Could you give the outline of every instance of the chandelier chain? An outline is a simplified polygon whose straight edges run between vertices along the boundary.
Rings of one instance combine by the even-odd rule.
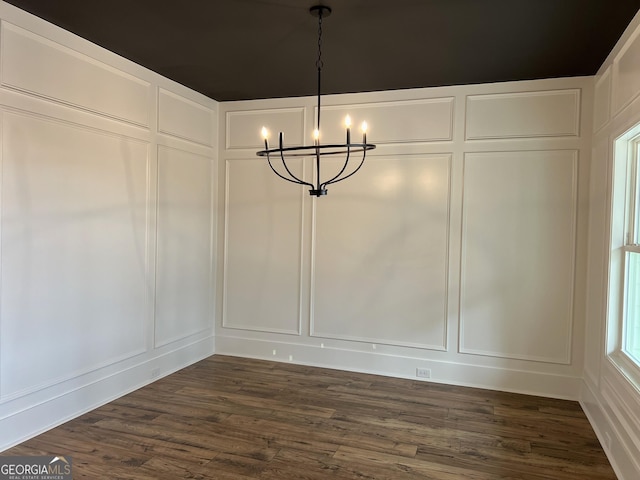
[[[321,74],[323,66],[322,53],[322,29],[323,19],[322,10],[320,10],[318,17],[318,55],[316,63],[317,71],[317,105],[316,128],[319,133],[320,127],[320,115],[321,93]]]
[[[318,23],[318,55],[316,65],[318,69],[322,69],[323,67],[322,52],[322,32],[323,34],[322,27],[322,15],[320,12]]]

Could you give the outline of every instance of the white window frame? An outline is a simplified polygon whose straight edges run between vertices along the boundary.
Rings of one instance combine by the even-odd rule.
[[[625,352],[625,330],[627,303],[628,258],[630,253],[640,253],[640,122],[615,139],[613,145],[613,162],[611,220],[611,246],[609,288],[609,303],[607,323],[607,356],[631,383],[640,391],[640,364]]]

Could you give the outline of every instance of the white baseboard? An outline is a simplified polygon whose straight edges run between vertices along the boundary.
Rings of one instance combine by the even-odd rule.
[[[214,354],[214,342],[211,336],[190,344],[151,358],[142,358],[140,362],[77,388],[71,388],[63,393],[18,410],[0,419],[0,452],[7,449],[96,408],[152,382]]]
[[[584,380],[580,398],[580,403],[600,442],[619,480],[636,480],[640,478],[640,446],[636,445],[625,436],[621,428],[614,423],[609,414],[610,409],[606,408],[597,390],[588,382]]]
[[[365,373],[417,380],[423,380],[416,377],[416,368],[429,368],[433,376],[427,381],[549,397],[573,400],[578,400],[582,381],[580,377],[519,370],[514,370],[461,363],[428,360],[406,356],[392,355],[376,352],[366,352],[332,347],[328,348],[291,342],[277,342],[228,336],[217,334],[216,339],[216,354],[254,358]]]

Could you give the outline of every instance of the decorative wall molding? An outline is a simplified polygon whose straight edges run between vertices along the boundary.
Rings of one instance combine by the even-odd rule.
[[[460,353],[483,355],[569,365],[571,358],[576,248],[578,173],[578,151],[559,151],[466,153],[464,161],[464,193],[461,265],[460,330]],[[555,213],[540,216],[541,211]]]
[[[571,89],[472,95],[466,96],[466,140],[550,137],[575,137],[580,135],[580,89]]]
[[[623,438],[628,436],[629,440],[628,445],[640,446],[640,435],[632,426],[639,424],[640,417],[628,403],[628,400],[633,401],[633,395],[629,395],[624,384],[620,382],[616,385],[609,379],[604,379],[600,389],[604,401],[614,418],[619,421],[624,431],[624,435],[620,435]],[[636,448],[635,449],[640,455],[640,449]],[[637,464],[640,468],[640,463]]]
[[[154,346],[158,347],[212,329],[211,318],[213,313],[211,309],[213,292],[212,265],[202,260],[211,258],[211,232],[213,219],[211,210],[212,184],[212,166],[210,157],[175,148],[158,145],[158,164],[157,256]]]
[[[215,234],[213,185],[216,178],[211,163],[217,159],[218,103],[6,3],[0,1],[0,84],[2,160],[1,262],[0,347],[0,451],[214,353],[214,285],[213,281]],[[207,305],[198,325],[171,337],[171,330],[155,321],[170,316],[161,302],[155,309],[158,163],[165,169],[167,155],[173,159],[194,156],[207,165],[194,180],[208,184],[201,203],[204,244],[198,264],[205,265],[206,278],[198,288],[208,290],[199,299]],[[193,301],[181,313],[193,313]],[[193,182],[180,189],[193,193]],[[183,263],[181,285],[187,285]],[[182,251],[178,263],[191,253]],[[160,207],[161,214],[176,204]],[[159,265],[168,271],[161,255]],[[180,171],[194,167],[187,162]],[[178,176],[172,176],[169,182],[179,182]],[[162,297],[174,306],[179,302]]]
[[[376,157],[369,160],[357,176],[332,189],[325,202],[314,202],[311,254],[310,335],[314,337],[341,339],[361,342],[408,346],[441,351],[446,350],[448,296],[449,246],[452,154],[395,157]],[[361,278],[368,278],[368,284],[361,288]],[[379,193],[371,197],[372,189]]]
[[[611,113],[611,92],[612,82],[611,67],[608,67],[602,74],[597,76],[596,79],[594,91],[594,108],[593,129],[595,133],[599,130],[609,121]]]
[[[637,97],[640,93],[637,87],[640,82],[640,70],[638,66],[638,58],[640,58],[640,30],[638,28],[624,44],[619,52],[614,58],[612,66],[612,104],[613,116],[617,115]]]
[[[149,315],[146,293],[147,275],[147,199],[148,143],[135,139],[30,113],[11,110],[2,113],[3,177],[2,238],[3,242],[0,341],[0,380],[3,400],[19,397],[121,360],[139,355],[146,350],[146,332]],[[58,338],[61,331],[71,338],[77,335],[85,340],[62,348],[51,340]],[[127,290],[125,296],[105,293],[116,286]],[[92,346],[86,335],[95,335],[101,342]],[[74,277],[83,277],[83,284],[75,285]],[[103,234],[98,224],[109,229],[109,236]],[[99,188],[113,178],[109,189]],[[41,363],[41,358],[56,359]]]
[[[226,159],[225,204],[224,271],[222,286],[222,327],[256,331],[300,335],[302,320],[302,257],[305,217],[303,195],[307,193],[302,187],[285,183],[274,175],[262,159]],[[289,165],[293,172],[305,176],[303,161],[298,160]]]
[[[586,307],[586,324],[584,374],[585,380],[581,398],[581,403],[619,479],[628,480],[640,478],[640,440],[637,433],[640,429],[640,391],[636,382],[624,376],[612,359],[618,347],[618,320],[622,303],[611,297],[611,292],[616,292],[621,278],[622,258],[619,247],[625,241],[624,215],[616,214],[624,204],[625,188],[612,188],[619,183],[624,186],[625,169],[616,164],[626,164],[626,156],[616,152],[615,139],[640,122],[640,14],[637,14],[600,68],[595,82],[594,103],[594,130],[589,190],[588,267]]]
[[[601,360],[604,356],[605,322],[600,321],[607,316],[607,282],[603,278],[609,270],[608,257],[589,255],[587,270],[587,296],[585,326],[585,350],[584,369],[585,377],[594,385],[598,386],[601,372]],[[608,199],[607,186],[610,182],[608,170],[609,160],[609,140],[606,136],[593,143],[590,169],[589,200],[589,214],[590,218],[588,236],[590,251],[606,251],[610,234],[609,229],[603,229],[602,225],[608,224]],[[608,180],[602,183],[603,178]]]
[[[344,119],[348,113],[353,120],[352,138],[358,139],[359,133],[359,126],[363,120],[368,122],[370,140],[377,144],[442,142],[453,140],[453,129],[455,97],[445,97],[414,100],[395,101],[342,105],[323,105],[322,134],[326,143],[344,142]],[[398,122],[398,118],[410,118],[412,122]]]
[[[342,121],[348,112],[356,126],[365,116],[378,149],[368,157],[361,171],[343,183],[332,185],[326,198],[310,199],[304,189],[279,180],[249,149],[260,140],[253,132],[245,141],[229,140],[271,121],[272,112],[286,112],[300,126],[313,120],[313,98],[301,98],[225,103],[221,109],[227,120],[222,127],[228,143],[218,151],[226,162],[220,165],[220,202],[226,202],[226,221],[221,227],[219,255],[229,255],[228,247],[252,255],[231,263],[227,257],[219,273],[222,285],[219,291],[221,323],[216,328],[216,346],[233,355],[255,355],[256,342],[265,345],[263,357],[301,363],[309,345],[339,346],[338,351],[372,351],[367,359],[381,369],[401,353],[452,366],[441,370],[442,380],[497,389],[497,383],[489,376],[465,377],[469,364],[475,363],[509,377],[514,370],[536,378],[542,371],[549,382],[574,376],[573,387],[578,384],[583,362],[573,356],[583,352],[584,327],[582,319],[580,303],[585,297],[586,283],[573,277],[586,269],[583,246],[576,235],[586,235],[586,215],[581,208],[588,176],[584,176],[590,145],[579,125],[590,125],[592,78],[560,79],[328,96],[323,105],[323,138],[344,135]],[[553,320],[542,320],[547,333],[530,344],[519,337],[535,323],[533,306],[525,316],[526,330],[504,332],[503,323],[512,317],[522,321],[520,309],[502,313],[499,324],[487,327],[488,334],[502,335],[507,343],[484,345],[470,328],[473,311],[457,300],[461,292],[460,266],[470,255],[463,234],[463,209],[502,188],[502,176],[474,174],[477,195],[473,197],[465,171],[465,155],[496,156],[508,167],[524,168],[523,185],[531,203],[500,204],[501,212],[535,220],[550,218],[533,237],[559,242],[563,258],[557,258],[556,247],[530,245],[529,256],[539,250],[539,265],[559,264],[563,272],[550,283],[561,288],[552,295]],[[464,138],[467,100],[506,102],[513,115],[529,118],[504,136],[471,141]],[[270,313],[264,308],[229,311],[230,299],[239,306],[261,296],[269,282],[256,283],[253,279],[267,274],[286,281],[300,274],[299,284],[293,280],[282,297],[287,313]],[[446,174],[433,176],[429,188],[419,188],[421,167],[446,165]],[[380,143],[373,133],[376,115],[382,115],[394,134]],[[280,234],[288,247],[276,254],[264,232],[270,229]],[[240,222],[237,213],[229,213],[229,206],[261,205],[262,213],[255,209]],[[286,239],[300,228],[302,237],[300,262],[297,248]],[[545,286],[547,270],[537,266],[531,282]],[[444,129],[430,140],[422,131],[433,121]],[[548,387],[534,379],[529,393],[548,394]],[[490,226],[479,232],[484,237],[501,235],[500,227]],[[284,215],[264,224],[270,207]],[[348,363],[352,357],[343,353],[345,361],[332,368],[358,369]],[[236,226],[230,235],[229,219],[234,217],[245,229],[244,233]],[[267,185],[274,191],[259,198],[255,192]],[[329,170],[340,161],[326,158],[322,168]],[[536,214],[536,205],[554,212],[553,216]],[[261,275],[251,274],[256,265],[269,265]],[[541,183],[550,182],[551,194],[536,184],[538,176]],[[231,285],[229,274],[249,280]],[[292,352],[281,358],[282,342]],[[503,291],[486,294],[486,298],[499,298]],[[402,137],[402,124],[414,128]],[[415,367],[406,371],[407,378],[415,378]],[[477,225],[483,224],[482,216],[473,216]],[[564,397],[577,398],[577,388]],[[297,224],[299,211],[306,221]],[[524,297],[540,298],[534,291]],[[320,366],[325,360],[308,362]],[[548,205],[558,197],[559,205]]]
[[[630,428],[634,429],[633,425],[620,423],[619,418],[615,416],[615,411],[610,409],[607,402],[612,401],[616,403],[617,392],[609,389],[608,398],[601,394],[597,386],[585,380],[581,390],[580,403],[602,446],[619,480],[632,480],[640,477],[640,464],[637,459],[640,458],[640,451],[636,443],[635,446],[623,431]]]
[[[216,337],[216,354],[229,355],[328,368],[416,380],[416,368],[430,368],[432,376],[430,382],[494,389],[496,390],[574,400],[578,398],[582,381],[581,377],[568,374],[554,374],[513,369],[497,368],[471,363],[454,362],[424,358],[416,349],[416,356],[392,355],[372,350],[368,352],[350,349],[324,346],[318,341],[312,345],[284,339],[272,340],[225,335]]]
[[[261,132],[263,125],[270,130],[270,143],[275,144],[278,140],[277,134],[283,131],[285,145],[301,145],[311,141],[311,137],[305,138],[305,134],[311,134],[306,131],[305,120],[306,108],[301,106],[292,108],[280,108],[243,111],[226,111],[226,135],[225,150],[232,150],[253,149],[258,150],[264,148]]]
[[[162,88],[158,88],[158,132],[173,136],[207,146],[213,146],[215,124],[214,117],[216,112],[204,105]]]
[[[145,127],[149,127],[150,95],[151,84],[146,81],[112,67],[38,35],[2,20],[1,24],[1,70],[2,86],[42,97],[49,100]]]

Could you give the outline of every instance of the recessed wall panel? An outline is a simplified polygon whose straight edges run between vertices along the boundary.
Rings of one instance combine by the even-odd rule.
[[[14,88],[91,111],[145,126],[149,125],[150,105],[149,98],[150,84],[146,82],[51,41],[3,21],[2,30],[1,62],[2,66],[2,85]]]
[[[212,259],[211,254],[211,223],[212,219],[211,202],[211,158],[180,150],[161,146],[158,149],[158,186],[156,312],[155,345],[159,346],[214,327],[211,309],[213,291],[211,280]]]
[[[465,154],[462,250],[460,352],[515,358],[567,364],[570,360],[576,220],[577,166],[577,151],[473,153]]]
[[[593,123],[594,131],[598,130],[608,122],[610,117],[611,91],[611,69],[607,68],[603,75],[598,78],[595,84],[594,93],[594,114]]]
[[[147,165],[148,147],[146,143],[73,125],[5,111],[2,115],[2,244],[0,321],[0,387],[3,398],[16,396],[143,352],[148,318],[147,303]]]
[[[603,335],[604,331],[600,320],[605,314],[605,304],[600,295],[605,289],[605,264],[600,256],[590,255],[587,260],[588,264],[587,268],[590,274],[587,284],[587,313],[585,323],[585,373],[597,384],[604,343]],[[606,222],[608,210],[607,203],[607,196],[608,182],[602,180],[608,178],[607,169],[609,163],[608,156],[608,137],[601,137],[600,141],[593,145],[590,169],[590,178],[589,191],[590,195],[589,208],[590,215],[589,230],[589,243],[591,251],[605,252],[607,248],[607,230],[602,227]]]
[[[261,132],[263,126],[269,130],[269,146],[277,146],[279,132],[284,132],[284,146],[295,146],[303,144],[312,144],[312,131],[304,132],[304,120],[305,108],[287,108],[267,110],[259,110],[228,112],[226,118],[226,148],[230,150],[239,149],[261,149],[265,146]]]
[[[640,84],[640,62],[637,61],[640,56],[640,30],[637,30],[624,46],[614,60],[613,65],[612,101],[614,114],[616,114],[638,95],[638,84]]]
[[[453,131],[453,113],[454,101],[452,97],[369,104],[361,104],[345,106],[322,106],[321,128],[322,138],[326,143],[345,143],[345,126],[344,121],[347,114],[352,118],[352,142],[362,142],[361,123],[366,120],[368,126],[368,141],[378,144],[391,143],[407,143],[445,141],[452,141]]]
[[[513,138],[544,137],[575,136],[579,135],[580,99],[580,90],[576,89],[563,90],[494,94],[472,95],[467,96],[466,140]]]
[[[301,256],[302,228],[302,187],[285,182],[273,174],[263,159],[227,160],[227,197],[224,284],[224,327],[294,334],[300,334]],[[290,168],[297,175],[302,175],[302,164],[299,160],[291,163]]]
[[[192,141],[198,143],[209,146],[213,145],[214,127],[214,112],[205,106],[169,91],[160,88],[158,91],[158,130],[163,133]]]
[[[326,337],[398,345],[408,345],[441,350],[446,348],[445,334],[446,328],[450,170],[451,157],[446,155],[374,158],[368,161],[355,176],[341,183],[329,186],[329,195],[316,203],[315,242],[313,253],[313,302],[312,335]],[[329,165],[338,169],[338,160]]]

